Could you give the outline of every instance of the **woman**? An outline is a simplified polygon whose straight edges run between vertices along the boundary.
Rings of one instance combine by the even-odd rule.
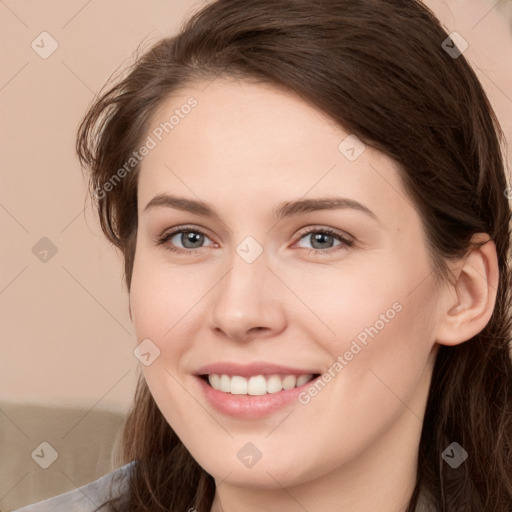
[[[366,511],[512,511],[512,370],[510,344],[509,208],[499,124],[475,74],[432,13],[418,0],[217,0],[192,17],[177,37],[164,39],[139,58],[128,74],[94,103],[79,129],[77,151],[90,173],[91,187],[106,237],[122,251],[142,374],[124,432],[121,468],[98,481],[24,510],[72,510],[76,499],[89,500],[88,510],[137,511],[333,510]]]

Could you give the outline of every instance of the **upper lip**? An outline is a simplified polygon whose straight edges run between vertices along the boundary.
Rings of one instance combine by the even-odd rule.
[[[292,368],[292,367],[265,362],[246,364],[242,364],[231,362],[217,362],[200,367],[196,373],[197,375],[224,374],[231,376],[238,375],[236,376],[249,377],[259,375],[274,375],[278,374],[293,375],[300,376],[298,375],[316,374],[321,373],[317,370],[298,368]]]

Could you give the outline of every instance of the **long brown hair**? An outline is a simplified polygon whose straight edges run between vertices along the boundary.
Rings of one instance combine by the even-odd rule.
[[[509,269],[510,214],[502,149],[504,138],[499,123],[477,77],[465,59],[445,50],[453,44],[435,16],[418,0],[217,0],[190,17],[177,36],[161,40],[140,56],[126,74],[97,98],[80,125],[76,148],[82,164],[89,170],[91,188],[104,233],[124,255],[126,284],[130,288],[137,228],[137,166],[106,192],[105,184],[143,142],[152,115],[171,93],[195,81],[221,76],[246,78],[284,88],[300,96],[364,142],[380,150],[398,162],[404,187],[421,215],[435,279],[448,279],[447,261],[463,257],[471,249],[470,240],[474,233],[487,233],[496,245],[499,267],[499,284],[495,306],[487,326],[469,341],[453,347],[441,346],[435,363],[418,452],[417,483],[406,511],[413,512],[424,488],[436,510],[508,512],[512,509],[512,368],[510,348],[511,318],[511,273]],[[215,491],[214,479],[198,465],[164,418],[153,399],[143,377],[139,376],[137,391],[124,428],[119,463],[136,461],[123,502],[114,500],[106,503],[109,511],[210,511]],[[440,458],[449,443],[458,442],[470,456],[456,471]]]

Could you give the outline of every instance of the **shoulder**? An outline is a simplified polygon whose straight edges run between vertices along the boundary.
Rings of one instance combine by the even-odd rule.
[[[105,500],[122,495],[127,487],[128,478],[130,471],[135,463],[135,460],[94,481],[83,486],[67,492],[12,511],[15,512],[94,512]],[[112,493],[110,493],[112,485]]]

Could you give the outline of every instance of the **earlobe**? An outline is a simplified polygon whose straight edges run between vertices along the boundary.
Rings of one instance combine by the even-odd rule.
[[[492,315],[496,299],[499,277],[499,273],[496,248],[494,242],[490,240],[488,235],[484,233],[477,233],[472,238],[471,243],[487,242],[482,246],[472,249],[462,262],[462,266],[459,270],[456,282],[450,289],[450,299],[446,301],[447,305],[447,310],[441,319],[437,333],[436,341],[440,344],[450,346],[459,344],[470,339],[484,329]]]

